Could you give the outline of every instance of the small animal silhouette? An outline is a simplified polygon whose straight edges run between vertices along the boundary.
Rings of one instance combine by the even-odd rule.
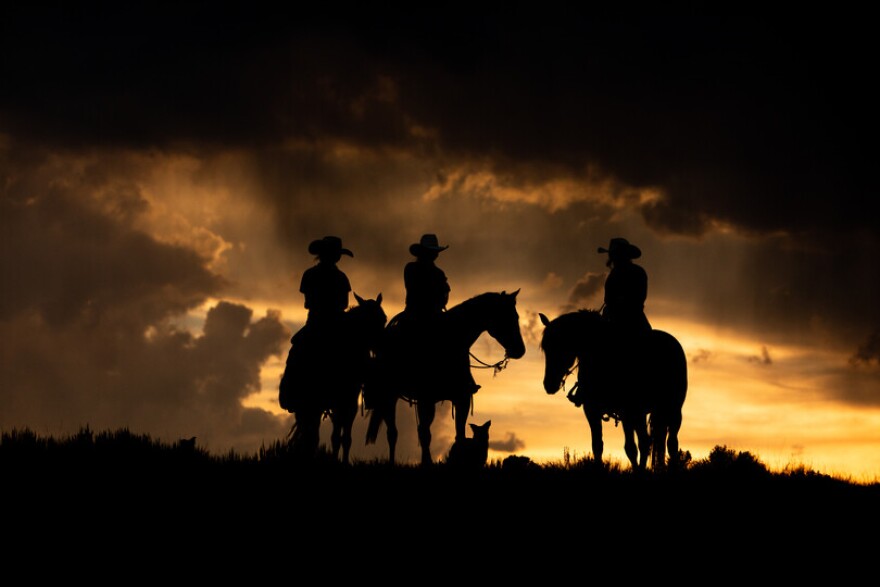
[[[178,440],[176,447],[183,451],[190,451],[190,452],[195,450],[195,445],[196,437],[195,436],[188,438],[182,438]]]
[[[455,441],[451,447],[446,461],[448,465],[463,468],[480,468],[486,465],[488,458],[489,428],[491,424],[490,420],[481,425],[470,424],[473,433],[473,437]]]

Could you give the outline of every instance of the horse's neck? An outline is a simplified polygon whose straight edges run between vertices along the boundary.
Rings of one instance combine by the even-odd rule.
[[[366,310],[360,312],[356,309],[352,309],[347,316],[345,335],[350,341],[358,346],[365,346],[372,340],[376,338],[376,334],[369,331],[374,321],[374,317],[368,314]]]
[[[489,329],[489,312],[484,309],[486,305],[479,303],[478,299],[472,299],[455,306],[446,312],[447,336],[451,342],[470,348],[482,334]]]
[[[580,317],[580,322],[573,331],[571,336],[579,362],[585,365],[602,360],[606,347],[607,330],[598,314],[586,313]]]

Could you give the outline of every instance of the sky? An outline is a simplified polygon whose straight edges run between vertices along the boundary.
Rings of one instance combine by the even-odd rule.
[[[878,118],[873,21],[856,12],[813,10],[724,14],[690,8],[619,12],[553,3],[445,3],[431,12],[402,7],[281,7],[274,3],[50,3],[6,3],[0,11],[0,430],[28,428],[45,435],[124,428],[170,441],[193,436],[206,451],[250,453],[285,438],[295,418],[277,406],[277,387],[292,335],[306,319],[298,279],[314,262],[308,243],[335,234],[355,255],[338,263],[362,298],[382,297],[389,317],[403,309],[403,268],[422,233],[435,233],[448,248],[437,260],[450,279],[450,306],[486,291],[519,291],[517,305],[528,352],[499,373],[474,369],[479,384],[470,422],[492,421],[490,459],[518,453],[541,463],[589,455],[589,430],[583,414],[560,393],[544,393],[539,316],[601,306],[606,257],[596,251],[617,236],[639,245],[649,280],[646,313],[653,326],[678,337],[688,357],[689,387],[679,442],[697,460],[717,446],[751,452],[772,468],[805,467],[866,482],[880,479],[880,229],[874,209]],[[400,404],[398,459],[418,460],[414,408]],[[447,402],[434,421],[433,456],[443,457],[454,432]],[[366,417],[357,418],[352,456],[367,459],[387,457],[387,445],[363,446]],[[606,423],[606,459],[624,461],[622,431]],[[481,336],[472,351],[490,364],[504,353],[493,340]]]

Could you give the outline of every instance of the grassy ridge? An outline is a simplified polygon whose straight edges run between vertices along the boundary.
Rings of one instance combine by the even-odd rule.
[[[0,439],[0,499],[6,511],[5,535],[17,538],[5,555],[14,564],[36,545],[82,561],[107,560],[142,573],[160,569],[177,577],[178,568],[225,578],[227,566],[238,561],[271,574],[293,567],[323,573],[374,568],[377,560],[387,561],[386,573],[398,568],[396,561],[407,560],[419,572],[473,552],[495,552],[496,557],[479,557],[471,574],[518,579],[524,567],[569,576],[566,562],[600,561],[607,572],[644,571],[649,550],[654,564],[672,565],[678,574],[692,565],[687,561],[722,562],[726,578],[749,577],[758,558],[762,566],[793,555],[802,562],[792,570],[785,558],[781,578],[810,578],[817,568],[833,569],[841,578],[874,559],[865,555],[864,531],[874,532],[880,520],[880,484],[859,484],[802,469],[771,473],[754,455],[718,447],[704,460],[688,462],[679,472],[643,473],[586,459],[541,466],[521,457],[492,462],[480,470],[461,471],[440,463],[430,467],[392,466],[383,462],[358,462],[346,467],[324,451],[308,462],[296,458],[281,441],[252,455],[211,455],[185,443],[166,444],[125,430],[97,433],[86,429],[65,439],[45,438],[26,430],[4,433]]]
[[[865,484],[816,472],[804,466],[773,472],[750,452],[738,452],[717,445],[705,459],[693,460],[684,452],[683,464],[678,470],[661,473],[638,473],[617,464],[594,462],[591,457],[571,459],[567,454],[563,461],[555,464],[537,464],[524,457],[515,456],[490,462],[479,471],[458,471],[441,462],[429,467],[410,465],[391,466],[383,461],[357,461],[345,467],[324,449],[307,461],[297,458],[285,442],[277,441],[254,454],[244,455],[232,451],[223,455],[213,455],[184,440],[169,444],[125,429],[99,432],[84,428],[77,433],[63,438],[40,436],[29,430],[15,430],[0,434],[0,467],[8,480],[18,473],[24,479],[48,475],[66,475],[82,480],[92,478],[102,480],[134,476],[159,482],[185,479],[193,483],[201,477],[246,481],[298,481],[331,486],[339,482],[362,483],[367,487],[386,483],[424,483],[428,489],[448,478],[459,484],[465,477],[474,492],[483,484],[508,483],[538,487],[587,483],[595,488],[610,485],[659,488],[673,485],[678,491],[688,486],[703,488],[716,484],[719,488],[746,486],[767,488],[778,487],[871,494],[880,493],[880,483]]]

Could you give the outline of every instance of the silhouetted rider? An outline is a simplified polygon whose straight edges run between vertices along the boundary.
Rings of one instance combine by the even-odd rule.
[[[305,296],[304,305],[308,310],[307,322],[291,339],[291,346],[282,378],[279,385],[279,402],[282,408],[296,415],[296,423],[291,432],[295,440],[294,449],[298,455],[313,457],[318,448],[321,416],[329,401],[324,386],[325,378],[332,375],[332,360],[339,354],[334,352],[339,345],[343,344],[341,330],[349,303],[350,283],[348,278],[336,265],[343,255],[353,257],[353,253],[342,245],[341,238],[334,236],[327,236],[309,243],[308,251],[317,257],[317,263],[303,272],[300,284],[300,292]]]
[[[405,312],[416,319],[437,317],[444,310],[448,302],[450,289],[445,272],[435,264],[440,252],[446,250],[449,246],[440,246],[436,234],[424,234],[419,242],[411,245],[409,251],[417,259],[408,263],[404,269],[404,282],[406,290]]]
[[[305,297],[304,305],[308,310],[307,322],[291,339],[291,348],[287,365],[292,374],[302,377],[307,377],[317,371],[322,371],[321,362],[333,355],[334,345],[340,343],[337,339],[340,326],[349,304],[350,283],[347,275],[336,266],[342,255],[353,257],[353,252],[343,247],[340,237],[328,236],[310,243],[307,251],[316,256],[318,262],[303,273],[299,290]]]
[[[623,238],[611,238],[608,248],[598,247],[598,253],[608,253],[607,266],[611,268],[605,283],[605,293],[603,315],[619,333],[625,335],[634,335],[651,330],[651,326],[644,312],[644,307],[647,295],[648,278],[645,269],[631,261],[641,256],[640,249]]]
[[[440,246],[436,234],[424,234],[418,243],[411,244],[409,251],[416,258],[404,266],[404,283],[406,291],[404,310],[390,321],[389,325],[392,329],[391,347],[397,351],[396,356],[403,362],[400,366],[399,374],[406,376],[410,368],[417,368],[414,364],[426,356],[434,356],[443,347],[440,329],[441,322],[448,300],[450,289],[445,272],[435,264],[440,252],[446,250],[449,246]]]
[[[611,268],[604,286],[605,292],[602,316],[611,326],[606,347],[607,360],[602,363],[608,368],[598,370],[588,380],[588,385],[581,385],[581,379],[568,395],[569,400],[579,407],[587,401],[602,403],[604,395],[620,378],[620,373],[628,369],[630,360],[639,355],[644,340],[641,335],[650,331],[651,327],[644,312],[644,307],[647,296],[647,274],[643,267],[631,262],[641,256],[641,250],[623,238],[611,238],[608,248],[598,247],[598,253],[608,253],[607,266]]]
[[[312,254],[317,256],[317,264],[305,271],[301,279],[300,291],[305,297],[304,306],[309,310],[306,324],[315,327],[335,326],[343,315],[349,304],[350,283],[347,275],[336,266],[343,254],[353,258],[353,253],[348,249],[342,247],[341,238],[333,236],[327,236],[310,243],[308,250]]]

